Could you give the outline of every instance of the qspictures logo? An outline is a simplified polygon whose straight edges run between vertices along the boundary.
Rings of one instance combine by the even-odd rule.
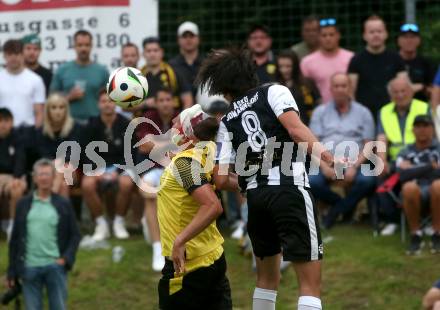
[[[76,7],[95,6],[129,6],[131,0],[0,0],[0,12],[9,11],[33,10],[46,9],[72,8]]]

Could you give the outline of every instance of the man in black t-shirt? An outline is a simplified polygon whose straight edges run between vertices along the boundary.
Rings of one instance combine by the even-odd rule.
[[[387,83],[399,73],[405,71],[405,67],[403,62],[397,53],[387,50],[385,44],[388,34],[383,19],[377,16],[371,16],[364,22],[364,32],[363,37],[367,44],[364,50],[355,54],[351,60],[349,65],[348,72],[352,83],[354,96],[357,101],[369,108],[375,118],[379,110],[382,106],[390,101],[386,87]]]
[[[26,67],[32,70],[42,78],[45,84],[46,96],[47,97],[50,85],[52,78],[52,72],[47,68],[41,65],[38,61],[41,51],[41,41],[39,37],[35,34],[31,34],[26,36],[22,38],[23,48],[23,54],[25,62]]]
[[[83,132],[82,144],[85,148],[94,142],[105,142],[109,147],[106,151],[99,149],[93,148],[93,151],[105,161],[105,167],[100,167],[101,171],[96,168],[97,160],[89,159],[90,153],[83,159],[85,164],[91,164],[94,172],[88,173],[83,177],[81,185],[84,199],[96,223],[93,239],[98,241],[109,237],[110,230],[104,216],[103,205],[102,200],[98,193],[99,184],[110,184],[116,181],[118,188],[115,201],[116,212],[113,224],[113,233],[119,239],[127,239],[129,235],[125,228],[124,218],[130,203],[131,194],[134,184],[129,175],[125,172],[122,173],[114,164],[125,164],[124,151],[124,136],[129,125],[129,121],[115,111],[115,105],[110,99],[104,89],[100,91],[98,104],[100,111],[100,115],[89,119],[86,127]]]
[[[248,33],[247,45],[252,54],[253,59],[256,64],[256,73],[258,77],[260,85],[266,83],[275,81],[275,75],[276,67],[271,49],[272,43],[272,39],[270,35],[269,30],[265,25],[253,25]]]
[[[414,24],[405,24],[400,27],[399,35],[397,41],[399,48],[399,54],[405,64],[406,69],[412,82],[415,90],[415,98],[424,101],[429,101],[429,89],[434,79],[436,68],[431,61],[418,53],[417,50],[421,43],[421,39],[418,25]]]

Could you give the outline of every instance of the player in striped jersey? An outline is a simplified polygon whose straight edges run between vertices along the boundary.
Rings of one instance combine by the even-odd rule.
[[[202,65],[198,78],[202,88],[208,89],[211,95],[222,94],[230,103],[230,108],[221,121],[217,137],[218,151],[218,164],[215,169],[215,183],[218,188],[234,190],[238,186],[230,172],[230,164],[235,163],[240,188],[246,192],[249,208],[248,229],[257,263],[257,281],[253,299],[253,310],[275,309],[276,296],[280,278],[279,268],[281,251],[285,260],[293,262],[299,283],[300,296],[297,309],[321,309],[320,293],[322,245],[316,210],[309,186],[306,169],[307,159],[306,152],[316,154],[318,159],[326,162],[333,166],[334,158],[300,120],[298,108],[288,88],[280,85],[266,84],[258,87],[255,66],[246,50],[225,49],[212,52]]]

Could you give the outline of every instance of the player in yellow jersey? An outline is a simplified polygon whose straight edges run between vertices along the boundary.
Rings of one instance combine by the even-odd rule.
[[[215,310],[232,309],[229,281],[226,276],[226,262],[222,245],[224,241],[216,226],[215,220],[223,211],[219,200],[215,193],[212,183],[212,173],[216,148],[214,141],[218,128],[218,121],[204,113],[198,104],[184,111],[177,117],[173,127],[176,133],[173,137],[173,142],[185,149],[175,155],[161,177],[161,188],[158,194],[158,218],[160,229],[162,252],[166,259],[165,266],[162,271],[163,276],[159,282],[159,305],[161,310],[172,309],[206,309]]]

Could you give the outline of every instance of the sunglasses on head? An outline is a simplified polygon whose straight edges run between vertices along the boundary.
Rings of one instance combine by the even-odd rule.
[[[419,31],[419,27],[415,24],[411,24],[407,23],[409,24],[405,24],[400,27],[400,31],[403,32],[414,32],[418,33]]]
[[[321,27],[332,26],[336,25],[336,19],[334,18],[329,18],[325,19],[321,19],[319,23]]]

